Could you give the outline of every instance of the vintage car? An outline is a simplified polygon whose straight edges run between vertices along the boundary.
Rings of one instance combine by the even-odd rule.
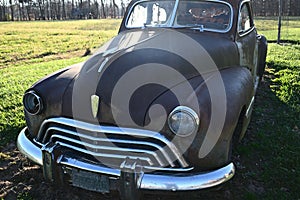
[[[264,72],[267,46],[266,38],[258,34],[254,25],[251,0],[133,0],[128,7],[120,27],[118,35],[111,40],[85,62],[61,70],[39,81],[26,91],[23,99],[27,127],[20,132],[17,141],[18,149],[30,159],[42,166],[45,179],[56,184],[70,184],[74,186],[103,193],[108,193],[114,190],[120,192],[120,196],[125,199],[137,199],[142,191],[188,191],[209,188],[222,184],[234,176],[235,170],[231,157],[233,146],[243,137],[249,123],[257,88]]]

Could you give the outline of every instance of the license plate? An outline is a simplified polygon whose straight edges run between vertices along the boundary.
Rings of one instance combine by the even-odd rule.
[[[89,190],[104,193],[109,193],[109,178],[106,176],[90,172],[79,170],[73,169],[72,172],[72,185],[78,187]]]

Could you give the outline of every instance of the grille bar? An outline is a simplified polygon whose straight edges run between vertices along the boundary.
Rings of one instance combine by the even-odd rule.
[[[84,134],[69,130],[64,129],[57,127],[49,127],[47,130],[45,137],[46,138],[52,131],[57,132],[66,133],[69,137],[54,134],[50,137],[50,141],[54,141],[56,138],[75,143],[80,144],[84,146],[89,147],[89,149],[102,149],[97,145],[92,145],[86,142],[82,142],[82,141],[89,140],[96,142],[100,142],[109,143],[106,145],[113,144],[122,144],[139,145],[148,146],[156,149],[164,155],[168,162],[168,164],[172,162],[167,154],[167,152],[160,146],[154,143],[149,142],[145,141],[123,140],[107,138],[108,137],[101,138]],[[111,147],[111,145],[108,147],[104,147],[102,148],[118,151],[123,151],[136,152],[141,153],[150,154],[156,158],[160,165],[166,165],[166,162],[162,161],[158,156],[157,154],[152,151],[148,151],[142,150],[123,148],[113,149],[115,146]],[[71,138],[70,137],[75,137],[74,136],[78,137],[82,140],[75,140]],[[46,142],[45,138],[44,140],[44,144]]]
[[[42,124],[36,139],[44,144],[50,141],[55,141],[60,144],[67,147],[80,152],[96,156],[104,157],[117,158],[123,159],[126,152],[133,153],[137,153],[142,154],[135,157],[147,162],[151,166],[155,165],[157,162],[160,168],[168,165],[172,167],[176,167],[173,161],[177,161],[181,167],[185,168],[189,166],[174,144],[162,135],[160,133],[141,129],[124,128],[109,126],[96,125],[71,119],[59,117],[61,118],[53,118],[45,120]],[[107,154],[99,153],[98,150],[105,150],[112,151],[112,154]],[[96,143],[113,143],[118,146],[107,145],[103,146]],[[132,137],[136,137],[140,140],[131,140],[125,137],[128,136]],[[120,147],[117,144],[128,144],[128,148]],[[114,138],[105,137],[105,133],[114,136]],[[140,148],[136,148],[138,145],[146,147],[146,149]],[[88,149],[78,147],[78,145],[86,146]],[[119,152],[122,154],[117,154],[114,152]],[[77,139],[82,138],[83,141]],[[87,131],[90,134],[86,134]],[[87,142],[89,139],[91,142]],[[155,151],[151,150],[155,148]]]
[[[103,146],[95,145],[84,142],[80,140],[77,140],[63,136],[57,135],[52,135],[50,141],[52,141],[56,138],[57,139],[61,139],[56,143],[60,143],[62,146],[66,146],[69,142],[70,143],[81,145],[88,148],[87,149],[87,150],[80,148],[78,148],[74,147],[73,149],[96,156],[104,156],[104,154],[102,153],[97,153],[97,151],[92,151],[95,150],[108,150],[118,152],[116,151],[125,152],[131,152],[138,153],[149,154],[157,158],[158,161],[160,165],[163,165],[162,161],[157,157],[157,154],[151,151],[141,150],[137,149],[123,148],[119,148],[111,146]],[[107,154],[107,157],[111,157],[113,156],[116,158],[121,158],[125,159],[126,157],[120,155],[112,154]],[[153,164],[149,159],[142,159],[144,160],[148,162],[149,162],[150,165],[154,165]],[[68,142],[68,143],[61,142],[61,140]],[[69,148],[72,145],[68,145]],[[142,157],[140,156],[139,156],[140,158]]]

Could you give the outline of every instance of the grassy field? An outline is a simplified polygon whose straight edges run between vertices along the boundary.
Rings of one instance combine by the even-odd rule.
[[[271,88],[273,92],[275,92],[277,97],[288,105],[300,112],[300,45],[300,21],[299,17],[290,17],[289,21],[283,21],[282,34],[281,38],[283,43],[280,45],[274,43],[277,41],[277,30],[272,27],[277,27],[278,19],[258,20],[256,25],[260,33],[266,35],[269,42],[269,48],[267,60],[268,66],[267,72],[273,75]]]
[[[0,44],[0,68],[27,64],[38,63],[50,60],[66,58],[64,56],[69,57],[73,54],[84,53],[87,48],[91,49],[99,47],[106,41],[116,34],[120,23],[120,20],[91,20],[82,22],[72,21],[65,22],[59,21],[46,23],[38,21],[29,23],[25,22],[5,23],[0,23],[0,33],[1,37]]]
[[[22,96],[25,90],[36,81],[46,75],[60,69],[75,63],[82,62],[88,58],[82,56],[88,49],[92,50],[100,46],[105,42],[117,34],[120,20],[88,20],[90,21],[46,22],[30,22],[0,23],[0,93],[0,146],[4,146],[8,142],[14,139],[20,128],[24,125],[24,121],[22,103]]]
[[[231,183],[230,189],[233,199],[300,199],[299,189],[300,181],[300,90],[300,20],[289,20],[288,37],[282,38],[287,41],[282,44],[269,43],[266,72],[259,90],[253,116],[248,133],[242,145],[238,147],[235,158],[238,170],[235,178]],[[120,20],[89,20],[87,21],[48,22],[28,22],[0,23],[0,137],[0,150],[15,140],[18,133],[25,124],[22,109],[22,95],[27,88],[40,78],[56,70],[72,64],[83,61],[87,58],[82,56],[87,49],[95,49],[117,33]],[[276,41],[277,37],[276,28],[276,20],[272,19],[266,20],[258,19],[256,25],[260,33],[266,35],[269,41]],[[1,151],[0,156],[0,162],[4,161],[7,157]],[[202,194],[197,192],[195,198],[199,198]]]

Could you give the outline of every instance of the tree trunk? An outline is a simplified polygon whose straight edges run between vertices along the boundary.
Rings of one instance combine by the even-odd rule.
[[[22,19],[22,14],[21,7],[20,3],[18,3],[18,7],[19,15],[19,21],[23,20]]]
[[[6,10],[6,6],[5,1],[3,1],[1,6],[0,9],[2,14],[1,17],[1,21],[7,21]]]
[[[94,5],[96,9],[96,18],[98,19],[100,17],[99,10],[99,5],[97,0],[95,0],[94,3]]]
[[[56,3],[57,11],[57,19],[60,20],[61,20],[62,15],[61,2],[62,1],[58,0],[57,5]]]
[[[66,15],[65,2],[66,1],[62,0],[62,17],[65,21],[66,18]]]
[[[48,5],[48,20],[51,20],[52,18],[52,5],[51,0],[49,0]]]
[[[12,0],[9,0],[11,13],[11,21],[14,21],[14,9],[13,5]]]
[[[2,11],[3,13],[3,9],[1,4],[0,6],[0,21],[4,21],[3,15]]]
[[[104,0],[101,0],[101,4],[102,8],[103,17],[106,18],[106,14],[105,9]]]
[[[24,10],[24,0],[22,3],[22,19],[25,20],[26,20],[26,18]]]
[[[123,1],[124,0],[121,0],[121,16],[124,16],[125,14],[125,5]]]
[[[80,0],[80,6],[79,4],[80,12],[80,19],[82,19],[83,15],[83,2],[84,1]]]
[[[115,1],[116,0],[113,0],[113,12],[114,18],[119,17],[119,8]],[[118,11],[115,11],[116,10]]]
[[[29,0],[26,7],[27,17],[30,22],[31,20],[31,15],[30,17],[31,9],[31,3]]]

